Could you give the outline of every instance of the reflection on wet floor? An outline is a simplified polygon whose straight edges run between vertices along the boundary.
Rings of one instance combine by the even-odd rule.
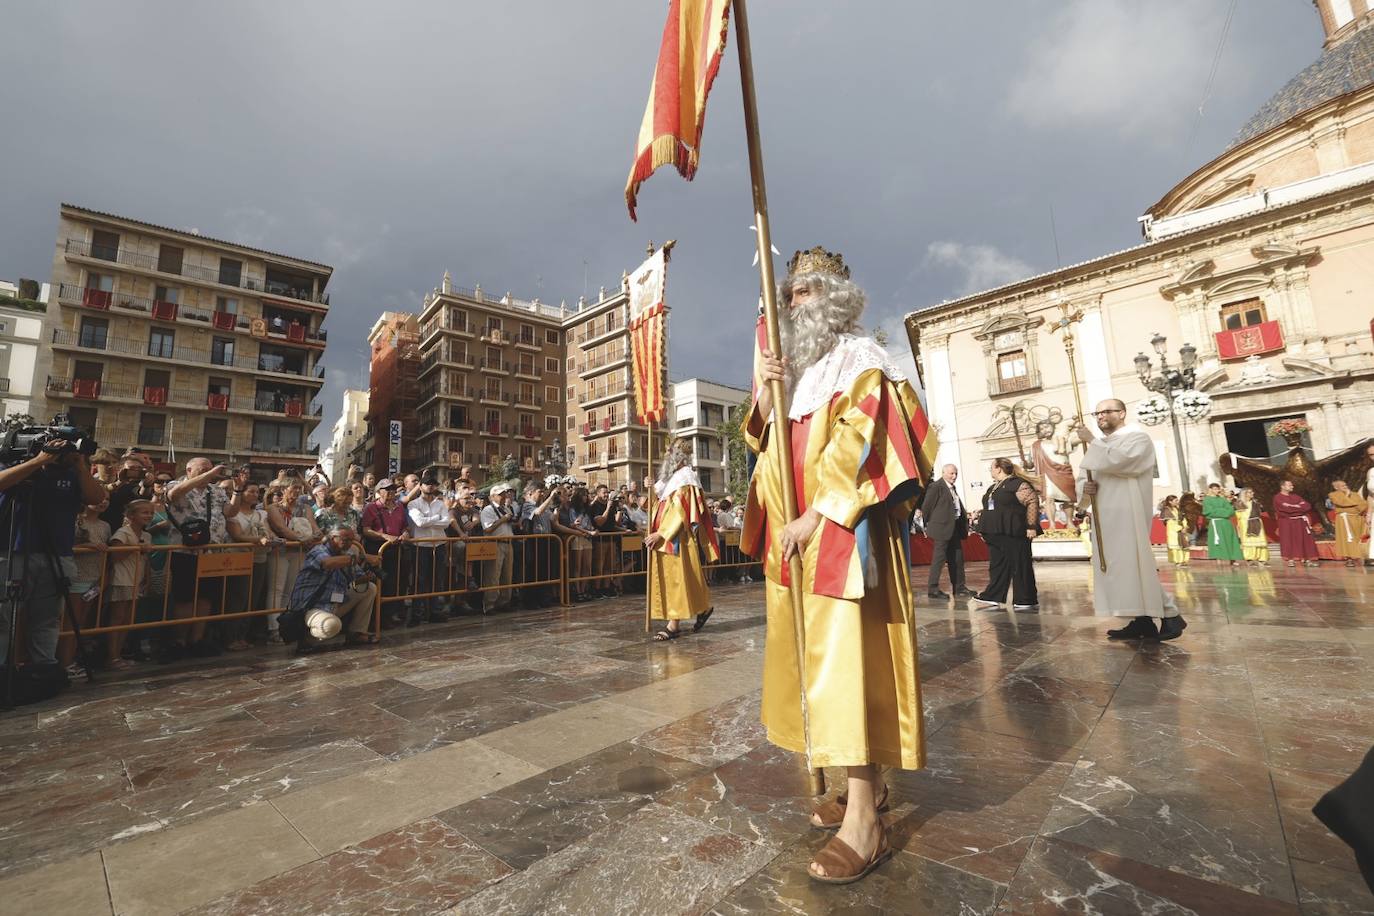
[[[889,772],[894,860],[853,888],[822,887],[805,879],[805,865],[825,838],[805,825],[811,802],[798,759],[767,744],[757,717],[764,633],[761,585],[720,588],[709,627],[673,643],[646,643],[641,604],[629,599],[453,622],[389,637],[381,648],[297,659],[270,653],[130,672],[0,718],[0,896],[23,912],[366,913],[390,912],[751,913],[1353,913],[1374,911],[1348,850],[1311,817],[1311,803],[1356,766],[1374,739],[1374,577],[1360,569],[1164,570],[1190,626],[1176,643],[1108,643],[1092,614],[1088,563],[1038,564],[1042,613],[1024,615],[917,604],[930,765],[920,773]]]

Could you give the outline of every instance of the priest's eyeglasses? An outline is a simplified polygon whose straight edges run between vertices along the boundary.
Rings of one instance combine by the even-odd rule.
[[[1125,413],[1125,411],[1121,409],[1109,409],[1105,410],[1092,411],[1091,415],[1096,416],[1100,416],[1121,413]]]

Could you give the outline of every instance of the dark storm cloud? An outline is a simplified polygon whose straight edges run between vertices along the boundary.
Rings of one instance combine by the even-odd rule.
[[[7,3],[0,11],[0,117],[7,136],[0,162],[0,278],[49,276],[59,200],[228,238],[333,264],[326,422],[337,413],[342,386],[364,386],[365,331],[383,308],[413,309],[448,268],[456,284],[555,302],[615,284],[640,259],[647,240],[679,239],[670,280],[672,374],[743,382],[757,290],[737,66],[732,46],[712,97],[700,174],[692,186],[662,172],[642,189],[639,225],[628,222],[621,197],[667,5],[636,0],[421,3],[74,3]],[[892,324],[903,311],[1056,264],[1048,211],[1053,204],[1065,264],[1139,242],[1135,218],[1177,180],[1220,150],[1248,114],[1320,50],[1320,32],[1311,4],[1283,0],[1243,0],[1202,118],[1196,114],[1228,5],[1227,0],[1033,0],[1021,3],[755,2],[751,11],[775,241],[784,252],[818,243],[843,251],[873,298],[869,325]]]

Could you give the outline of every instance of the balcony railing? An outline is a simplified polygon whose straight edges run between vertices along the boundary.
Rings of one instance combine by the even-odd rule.
[[[584,362],[579,371],[581,376],[585,377],[604,368],[610,367],[625,361],[628,357],[628,351],[622,348],[600,356],[590,357]]]
[[[217,395],[185,388],[170,390],[157,386],[116,385],[99,380],[73,380],[63,377],[48,376],[45,387],[46,392],[53,395],[97,399],[120,399],[139,402],[149,406],[223,410],[248,414],[271,413],[290,418],[320,418],[323,412],[322,404],[310,404],[308,416],[306,398],[282,398],[261,394],[256,397]]]
[[[591,322],[578,336],[577,343],[581,346],[585,346],[596,339],[624,331],[626,326],[618,321]]]
[[[994,396],[1007,394],[1039,388],[1041,384],[1039,373],[1035,372],[1008,378],[989,379],[989,393]]]
[[[293,300],[329,305],[329,293],[314,294],[309,290],[303,290],[278,282],[240,276],[236,278],[215,269],[182,264],[179,271],[170,272],[163,269],[158,256],[133,252],[120,248],[98,245],[83,240],[66,239],[65,250],[69,255],[94,258],[137,268],[250,291]]]
[[[248,357],[214,358],[213,353],[177,347],[149,354],[150,341],[99,335],[94,333],[81,335],[76,332],[62,329],[53,329],[52,342],[54,346],[72,347],[140,358],[161,358],[179,362],[226,367],[250,371],[271,372],[306,377],[310,376],[303,366],[299,369],[292,369],[272,354],[262,355],[256,359]],[[324,377],[322,364],[313,375],[317,378]]]
[[[252,319],[228,312],[202,310],[183,306],[177,303],[63,283],[59,287],[59,298],[64,301],[79,303],[88,308],[105,311],[111,308],[146,313],[156,320],[169,321],[191,321],[210,324],[217,330],[249,333],[252,329]],[[261,319],[264,323],[264,331],[267,338],[292,343],[323,343],[327,341],[327,332],[310,330],[304,325],[290,323],[280,319]]]
[[[484,357],[479,364],[482,371],[510,374],[511,370],[511,365],[508,361],[496,360],[490,360]]]

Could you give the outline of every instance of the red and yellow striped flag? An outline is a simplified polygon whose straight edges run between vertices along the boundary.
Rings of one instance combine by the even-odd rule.
[[[639,423],[660,423],[665,413],[663,382],[665,371],[665,341],[666,311],[665,298],[667,257],[661,248],[643,263],[630,277],[629,321],[628,325],[632,362],[632,373]]]
[[[655,170],[664,165],[673,164],[685,179],[692,180],[697,169],[708,94],[719,67],[726,46],[730,0],[671,0],[650,96],[636,147],[636,155],[627,184],[625,195],[631,218],[636,220],[636,200],[639,187]]]

